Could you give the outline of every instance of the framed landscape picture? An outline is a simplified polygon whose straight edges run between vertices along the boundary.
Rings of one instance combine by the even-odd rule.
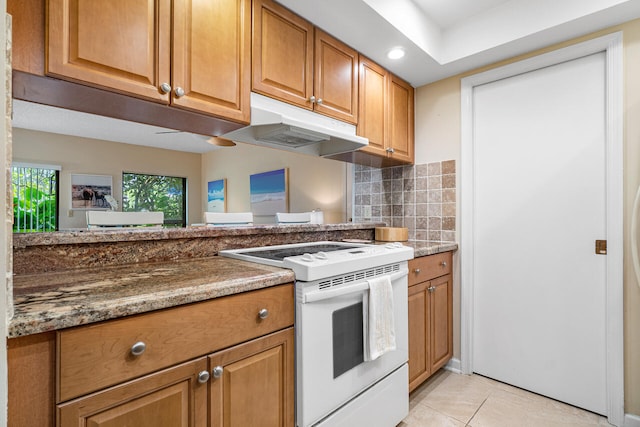
[[[71,174],[71,209],[88,210],[105,209],[109,209],[110,205],[105,196],[112,196],[112,176],[106,175]]]
[[[208,182],[207,203],[207,212],[226,212],[226,179],[219,179],[221,180],[210,181]]]
[[[288,169],[282,169],[250,175],[250,194],[251,210],[254,215],[261,216],[274,215],[278,212],[288,212]]]

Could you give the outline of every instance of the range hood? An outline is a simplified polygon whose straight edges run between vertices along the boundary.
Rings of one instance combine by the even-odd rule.
[[[356,135],[356,127],[352,125],[251,92],[251,125],[220,136],[238,142],[242,142],[324,157],[354,151],[368,145],[368,139]]]

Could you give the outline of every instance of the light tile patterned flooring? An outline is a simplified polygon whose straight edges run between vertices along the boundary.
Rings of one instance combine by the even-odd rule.
[[[604,417],[574,407],[524,390],[477,375],[461,375],[441,370],[418,388],[410,396],[410,415],[397,427],[557,427],[610,426]]]

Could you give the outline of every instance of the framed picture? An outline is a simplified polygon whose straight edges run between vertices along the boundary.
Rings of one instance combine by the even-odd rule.
[[[227,199],[226,194],[227,188],[226,183],[226,179],[219,179],[221,180],[210,181],[208,182],[207,203],[207,212],[226,212],[226,201]]]
[[[105,196],[112,196],[112,176],[105,175],[71,174],[71,209],[90,210],[110,209],[110,205]]]
[[[253,214],[259,216],[274,215],[278,212],[288,212],[288,168],[276,170],[252,175],[250,175],[250,194],[251,210]]]

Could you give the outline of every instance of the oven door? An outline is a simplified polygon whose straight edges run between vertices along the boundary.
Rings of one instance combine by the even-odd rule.
[[[306,427],[316,423],[406,363],[408,359],[407,263],[401,263],[400,270],[390,275],[393,291],[393,306],[396,350],[388,352],[373,361],[363,361],[363,300],[368,294],[368,283],[364,281],[325,290],[305,290],[304,282],[297,282],[296,327],[297,421],[298,427]]]

